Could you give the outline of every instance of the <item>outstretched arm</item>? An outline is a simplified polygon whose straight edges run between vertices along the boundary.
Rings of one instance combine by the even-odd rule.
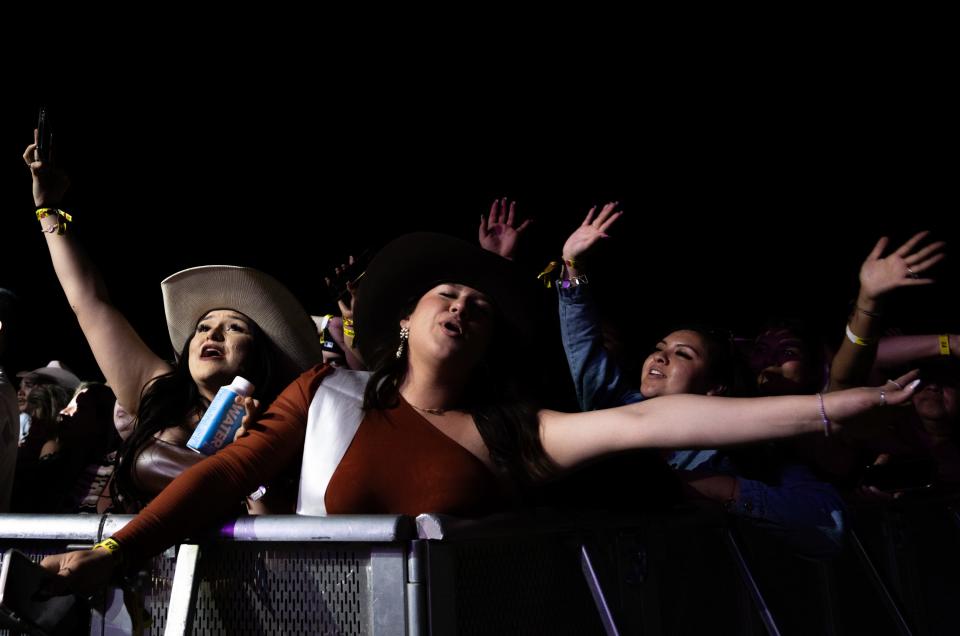
[[[871,411],[906,402],[918,385],[914,371],[883,387],[851,389],[821,396],[782,396],[759,398],[726,398],[686,394],[665,396],[617,408],[575,414],[544,411],[540,413],[540,436],[545,452],[559,468],[568,468],[601,455],[634,448],[708,448],[795,436],[827,429],[831,432],[864,423],[861,416]]]
[[[954,334],[929,334],[925,335],[909,335],[884,337],[879,340],[876,358],[876,366],[882,369],[893,369],[922,360],[950,355],[954,358],[960,358],[960,335]]]
[[[244,432],[236,441],[182,473],[127,525],[113,536],[122,548],[122,558],[136,562],[153,555],[177,541],[205,529],[235,507],[235,503],[260,484],[267,483],[298,457],[303,447],[309,404],[319,384],[329,371],[330,367],[317,367],[303,374],[283,391],[262,417],[248,426],[245,417]],[[105,584],[118,563],[119,553],[113,557],[103,548],[48,556],[40,563],[43,567],[60,575],[49,584],[50,592],[62,594],[69,590],[87,594]]]

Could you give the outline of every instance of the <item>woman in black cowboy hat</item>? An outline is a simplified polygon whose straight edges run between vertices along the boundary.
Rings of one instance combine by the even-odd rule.
[[[161,283],[169,333],[177,362],[173,364],[150,350],[125,317],[109,301],[98,274],[68,230],[66,219],[72,218],[58,208],[69,180],[51,165],[35,159],[36,144],[29,145],[22,157],[33,175],[33,192],[39,219],[57,276],[104,376],[122,406],[136,417],[134,430],[123,446],[114,484],[126,507],[135,509],[150,500],[186,468],[203,458],[184,446],[218,389],[240,374],[255,385],[254,398],[269,402],[297,375],[322,359],[322,352],[312,320],[294,296],[276,279],[251,268],[217,265],[191,268],[174,274]]]
[[[509,506],[509,486],[540,478],[609,452],[638,447],[677,448],[730,444],[822,431],[833,432],[864,411],[908,400],[914,388],[912,373],[899,379],[903,390],[853,389],[824,396],[794,396],[743,400],[680,394],[609,410],[572,414],[540,410],[522,400],[508,362],[493,365],[498,341],[520,342],[530,331],[524,291],[508,262],[460,240],[436,234],[422,233],[403,236],[386,246],[370,264],[354,310],[357,343],[372,374],[316,366],[290,385],[241,439],[187,471],[114,537],[115,543],[94,550],[47,557],[43,565],[67,578],[64,582],[79,592],[105,582],[115,565],[114,554],[137,560],[201,529],[228,511],[229,503],[303,456],[298,511],[303,514],[348,513],[442,513],[478,515]]]

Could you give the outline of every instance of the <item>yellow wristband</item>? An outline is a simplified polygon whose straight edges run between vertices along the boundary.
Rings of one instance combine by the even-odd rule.
[[[94,545],[91,549],[93,550],[101,548],[108,551],[112,555],[118,558],[121,556],[120,551],[121,547],[119,543],[112,538],[108,538]]]
[[[41,207],[36,210],[37,220],[40,220],[49,215],[56,215],[61,217],[68,222],[72,222],[72,216],[63,210],[57,208]]]
[[[320,342],[325,342],[325,338],[324,335],[327,330],[327,325],[329,324],[329,320],[334,316],[331,314],[326,314],[319,319],[316,323],[318,327],[319,337]],[[319,326],[322,325],[322,328]]]
[[[56,224],[45,224],[41,223],[43,233],[52,233],[56,231],[58,235],[62,235],[66,233],[67,229],[67,224],[73,220],[71,215],[63,210],[57,208],[41,207],[36,210],[37,221],[41,221],[49,216],[53,216],[57,217]]]
[[[949,341],[949,336],[945,334],[938,336],[939,342],[939,351],[940,355],[947,356],[951,355],[951,351]]]
[[[545,288],[552,288],[552,281],[549,275],[552,272],[557,268],[558,264],[556,261],[550,261],[547,265],[542,272],[538,274],[537,279],[541,281]]]
[[[853,333],[848,323],[846,329],[846,335],[849,340],[854,344],[860,346],[866,346],[870,345],[873,341],[873,339],[866,338],[862,338]]]

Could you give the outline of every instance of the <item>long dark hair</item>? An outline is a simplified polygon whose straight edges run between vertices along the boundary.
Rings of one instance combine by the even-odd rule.
[[[150,500],[134,485],[133,472],[137,456],[161,432],[169,428],[180,427],[190,432],[193,416],[202,414],[210,404],[201,394],[189,370],[189,346],[195,334],[191,334],[181,349],[179,363],[174,365],[173,370],[150,381],[142,390],[139,408],[134,421],[133,431],[120,448],[114,478],[111,484],[111,494],[115,501],[130,511],[138,510]],[[239,371],[256,386],[253,396],[267,406],[293,378],[280,371],[279,354],[273,344],[256,323],[248,318],[253,339],[247,360]]]
[[[557,467],[546,455],[541,442],[539,431],[538,408],[530,398],[531,393],[528,380],[533,374],[524,374],[516,355],[515,345],[497,337],[498,327],[504,322],[497,314],[494,319],[492,343],[481,362],[473,370],[462,399],[461,409],[471,415],[497,469],[510,478],[521,491],[527,491],[533,483],[553,475]],[[364,410],[384,410],[396,407],[399,402],[399,389],[406,377],[408,357],[397,358],[395,354],[399,342],[399,325],[396,338],[383,340],[371,360],[365,360],[372,373],[365,391]],[[408,299],[395,322],[411,314],[419,298]],[[510,364],[500,364],[494,367],[492,361],[510,360]]]
[[[705,378],[708,388],[723,387],[718,395],[733,396],[741,396],[747,393],[747,378],[748,372],[738,357],[732,333],[728,330],[696,323],[689,323],[674,327],[669,333],[682,330],[693,331],[701,337],[706,351],[706,374]]]
[[[57,438],[59,434],[58,414],[70,402],[71,394],[66,388],[54,383],[49,383],[36,386],[27,397],[25,411],[31,418],[30,429],[24,442],[24,451],[22,451],[26,461],[36,460],[43,445],[46,441]],[[37,456],[26,456],[33,455],[33,451],[37,451]]]

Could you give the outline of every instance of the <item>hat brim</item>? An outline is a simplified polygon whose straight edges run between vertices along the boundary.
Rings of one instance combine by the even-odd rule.
[[[267,274],[250,268],[224,265],[212,265],[191,268],[172,275],[161,282],[165,313],[171,342],[177,356],[187,341],[193,334],[200,319],[214,309],[233,309],[252,319],[278,350],[285,371],[298,374],[322,360],[322,351],[315,326],[305,309],[286,287]]]
[[[74,374],[64,369],[55,367],[44,367],[29,371],[17,372],[17,377],[23,378],[26,377],[36,377],[41,376],[50,379],[55,383],[69,390],[75,390],[81,383],[80,378]]]
[[[383,356],[397,348],[400,314],[408,304],[436,285],[447,282],[469,286],[487,295],[509,327],[520,339],[530,334],[537,290],[535,285],[526,283],[512,262],[457,238],[438,233],[418,232],[399,237],[382,248],[369,264],[357,294],[354,307],[355,343],[368,366],[375,366]]]

